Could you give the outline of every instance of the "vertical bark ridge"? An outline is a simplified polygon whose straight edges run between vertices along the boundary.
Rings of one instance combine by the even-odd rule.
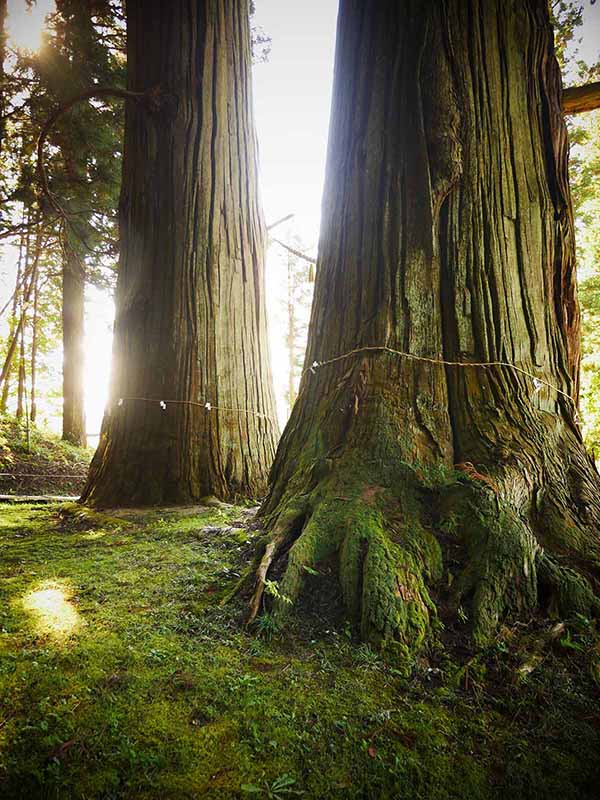
[[[455,230],[448,232],[455,249],[448,254],[455,295],[474,287],[474,301],[488,331],[485,337],[474,335],[480,347],[474,352],[464,336],[455,357],[465,356],[484,360],[498,358],[520,364],[548,379],[557,370],[561,389],[570,392],[573,386],[553,365],[560,365],[561,355],[551,334],[556,328],[555,319],[547,320],[547,308],[554,305],[545,294],[547,272],[551,272],[555,264],[549,265],[547,247],[562,249],[547,213],[552,203],[545,165],[537,155],[544,152],[543,139],[544,121],[539,118],[540,90],[533,85],[539,75],[535,60],[543,39],[544,53],[547,48],[548,24],[543,27],[531,8],[518,11],[475,3],[447,17],[455,23],[451,33],[459,42],[466,14],[479,20],[479,26],[472,28],[468,51],[470,63],[459,75],[459,90],[464,98],[482,96],[481,82],[488,88],[481,104],[462,103],[462,107],[474,116],[472,121],[463,120],[463,139],[469,172],[458,193],[469,192],[468,183],[475,189],[473,203],[459,204]],[[528,393],[527,384],[513,375],[494,378],[502,392]],[[468,406],[472,395],[465,387],[465,373],[454,371],[453,386],[463,384],[461,394]],[[455,272],[463,253],[476,281]],[[541,396],[543,407],[555,413],[559,404],[545,392]],[[474,247],[465,231],[480,231],[483,247]],[[507,164],[502,148],[494,149],[493,142],[508,142],[510,157]],[[513,16],[519,14],[520,35],[515,36]],[[515,122],[524,118],[531,122],[527,128]],[[522,83],[522,74],[533,76],[528,82]],[[534,49],[526,47],[529,40],[534,42]],[[450,203],[459,203],[458,197],[451,197]],[[483,105],[484,116],[476,110]],[[532,272],[537,272],[537,279],[532,280]],[[484,264],[479,254],[486,254]]]

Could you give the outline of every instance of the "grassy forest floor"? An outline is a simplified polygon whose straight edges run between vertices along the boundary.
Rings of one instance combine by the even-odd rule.
[[[27,425],[16,420],[12,417],[0,415],[0,495],[45,495],[78,496],[82,490],[93,449],[77,447],[31,425],[28,431]]]
[[[312,575],[314,606],[301,608],[284,632],[268,616],[254,636],[242,626],[243,602],[219,603],[250,561],[257,532],[247,509],[203,508],[111,515],[91,512],[74,505],[0,506],[0,798],[293,798],[597,798],[600,781],[600,648],[590,622],[580,618],[563,627],[540,623],[502,629],[494,646],[472,658],[457,641],[406,664],[392,664],[356,641],[325,589],[332,581]]]

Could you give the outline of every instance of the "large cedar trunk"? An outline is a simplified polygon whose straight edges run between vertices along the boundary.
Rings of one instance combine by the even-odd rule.
[[[252,114],[248,4],[243,0],[197,2],[128,1],[128,83],[132,91],[156,90],[146,103],[127,102],[121,218],[121,259],[117,292],[112,390],[101,439],[82,499],[99,504],[178,503],[213,495],[219,497],[262,496],[278,436],[271,382],[266,329],[263,267],[265,228],[258,198],[256,146]]]
[[[448,624],[466,616],[476,641],[485,642],[501,619],[552,607],[562,614],[598,610],[600,482],[574,418],[579,360],[579,322],[574,269],[573,225],[567,178],[567,143],[547,0],[454,0],[398,3],[391,0],[342,0],[340,5],[333,103],[319,260],[305,371],[298,399],[280,445],[272,473],[272,489],[262,512],[273,534],[260,563],[250,616],[259,613],[266,575],[282,575],[278,593],[295,602],[305,585],[306,572],[335,563],[341,597],[365,638],[415,647],[430,635],[440,617]],[[438,362],[507,362],[518,367],[447,365]],[[281,613],[290,603],[279,599],[275,608]],[[388,352],[385,348],[412,354],[416,359]]]
[[[86,446],[86,429],[84,399],[85,317],[85,271],[81,260],[74,248],[65,243],[63,257],[62,284],[62,324],[63,346],[63,416],[62,439],[80,446]]]

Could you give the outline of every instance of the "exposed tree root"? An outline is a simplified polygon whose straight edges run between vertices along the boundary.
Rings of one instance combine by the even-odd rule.
[[[273,573],[281,576],[273,597],[267,598],[275,615],[285,616],[304,590],[306,574],[318,570],[321,563],[335,560],[342,600],[363,639],[379,646],[413,651],[433,637],[449,614],[469,626],[475,644],[483,645],[490,640],[502,620],[523,619],[538,611],[566,617],[573,614],[596,615],[600,610],[600,603],[588,578],[561,555],[559,546],[545,547],[537,526],[539,522],[502,496],[503,479],[481,481],[464,470],[445,470],[432,477],[421,468],[402,464],[396,468],[393,481],[387,473],[380,482],[362,466],[341,461],[315,485],[302,508],[279,502],[279,511],[266,520],[272,534],[256,571],[256,583],[250,606],[250,621],[255,619],[265,601],[265,583]],[[586,546],[598,553],[597,537]],[[564,535],[557,538],[565,545]]]
[[[281,515],[273,531],[272,538],[266,543],[256,570],[256,581],[250,604],[250,611],[248,619],[249,624],[255,620],[260,611],[268,571],[273,561],[287,544],[293,539],[295,529],[302,524],[303,515],[301,509],[292,506],[286,514]]]

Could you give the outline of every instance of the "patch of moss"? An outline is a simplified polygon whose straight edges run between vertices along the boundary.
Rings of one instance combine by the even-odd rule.
[[[214,508],[191,514],[170,510],[123,518],[96,514],[77,520],[55,507],[2,507],[0,527],[0,797],[105,800],[116,798],[225,798],[301,796],[307,798],[466,798],[595,798],[599,778],[600,720],[599,690],[593,679],[599,643],[591,622],[582,619],[550,647],[531,673],[519,672],[529,640],[521,629],[507,632],[473,660],[465,660],[459,649],[433,650],[400,665],[354,640],[351,628],[319,615],[293,615],[286,631],[275,628],[269,637],[255,639],[241,624],[244,608],[237,600],[222,607],[220,602],[247,567],[255,531],[233,527],[239,510]],[[33,613],[22,598],[38,591],[56,613],[55,594],[44,595],[45,587],[62,590],[81,622],[70,635],[58,637],[38,626],[40,612]]]

